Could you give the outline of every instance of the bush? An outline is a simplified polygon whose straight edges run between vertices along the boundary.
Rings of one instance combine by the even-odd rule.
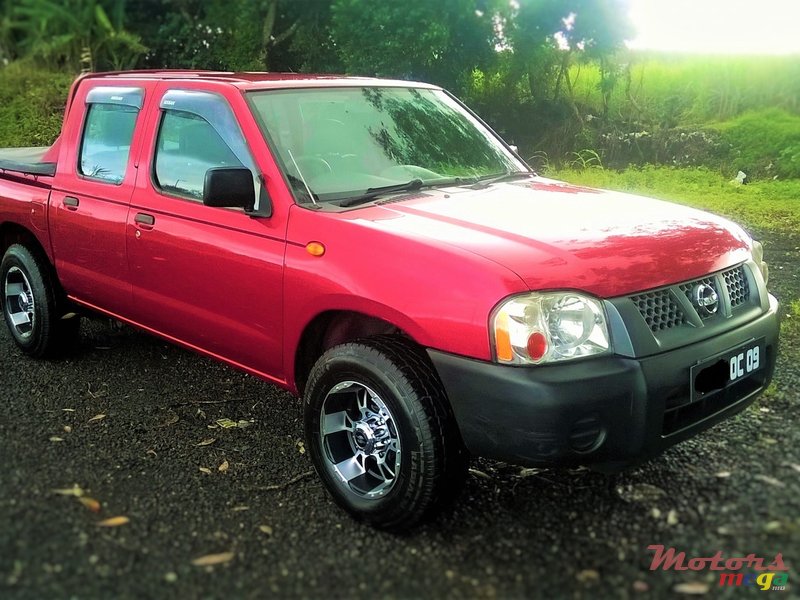
[[[46,146],[52,144],[60,132],[65,104],[70,85],[76,76],[71,74],[51,72],[37,69],[28,63],[16,62],[0,69],[0,147]]]
[[[733,171],[741,170],[751,176],[760,177],[771,177],[776,175],[782,178],[800,178],[800,117],[777,108],[763,110],[748,112],[732,120],[715,126],[722,133],[722,139],[730,145],[729,161]]]

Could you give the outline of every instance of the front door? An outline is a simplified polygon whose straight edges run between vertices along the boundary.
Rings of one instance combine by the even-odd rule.
[[[147,126],[152,147],[142,155],[142,167],[150,170],[149,180],[135,189],[127,224],[128,260],[134,300],[134,320],[151,329],[190,346],[279,380],[282,375],[282,278],[286,230],[272,218],[254,218],[237,209],[207,207],[202,202],[206,170],[213,167],[244,166],[252,170],[258,189],[261,185],[257,170],[227,100],[221,95],[200,91],[169,90],[165,85],[156,95],[161,108]]]

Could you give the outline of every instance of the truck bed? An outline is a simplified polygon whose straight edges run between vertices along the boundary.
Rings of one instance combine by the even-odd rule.
[[[27,148],[0,148],[0,173],[9,171],[15,173],[29,175],[54,176],[56,169],[56,162],[47,162],[43,160],[50,147],[29,147]]]

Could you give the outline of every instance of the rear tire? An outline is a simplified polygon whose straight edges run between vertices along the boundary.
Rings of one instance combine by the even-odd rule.
[[[396,531],[406,529],[435,513],[457,496],[466,478],[468,458],[439,378],[423,351],[399,336],[380,336],[333,347],[322,355],[311,371],[304,396],[306,440],[315,468],[335,502],[355,517],[377,527]]]
[[[80,319],[76,314],[64,319],[66,302],[62,299],[61,292],[46,260],[22,245],[14,244],[8,248],[0,264],[0,300],[4,317],[14,342],[24,353],[34,357],[47,357],[59,354],[73,346],[79,334]]]

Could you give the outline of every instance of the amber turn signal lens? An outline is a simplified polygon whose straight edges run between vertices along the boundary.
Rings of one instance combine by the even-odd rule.
[[[325,247],[322,243],[318,242],[309,242],[305,247],[307,252],[313,256],[319,257],[325,254]]]
[[[495,342],[497,359],[501,361],[510,362],[513,358],[513,353],[508,326],[508,316],[504,313],[497,316],[495,328]]]

